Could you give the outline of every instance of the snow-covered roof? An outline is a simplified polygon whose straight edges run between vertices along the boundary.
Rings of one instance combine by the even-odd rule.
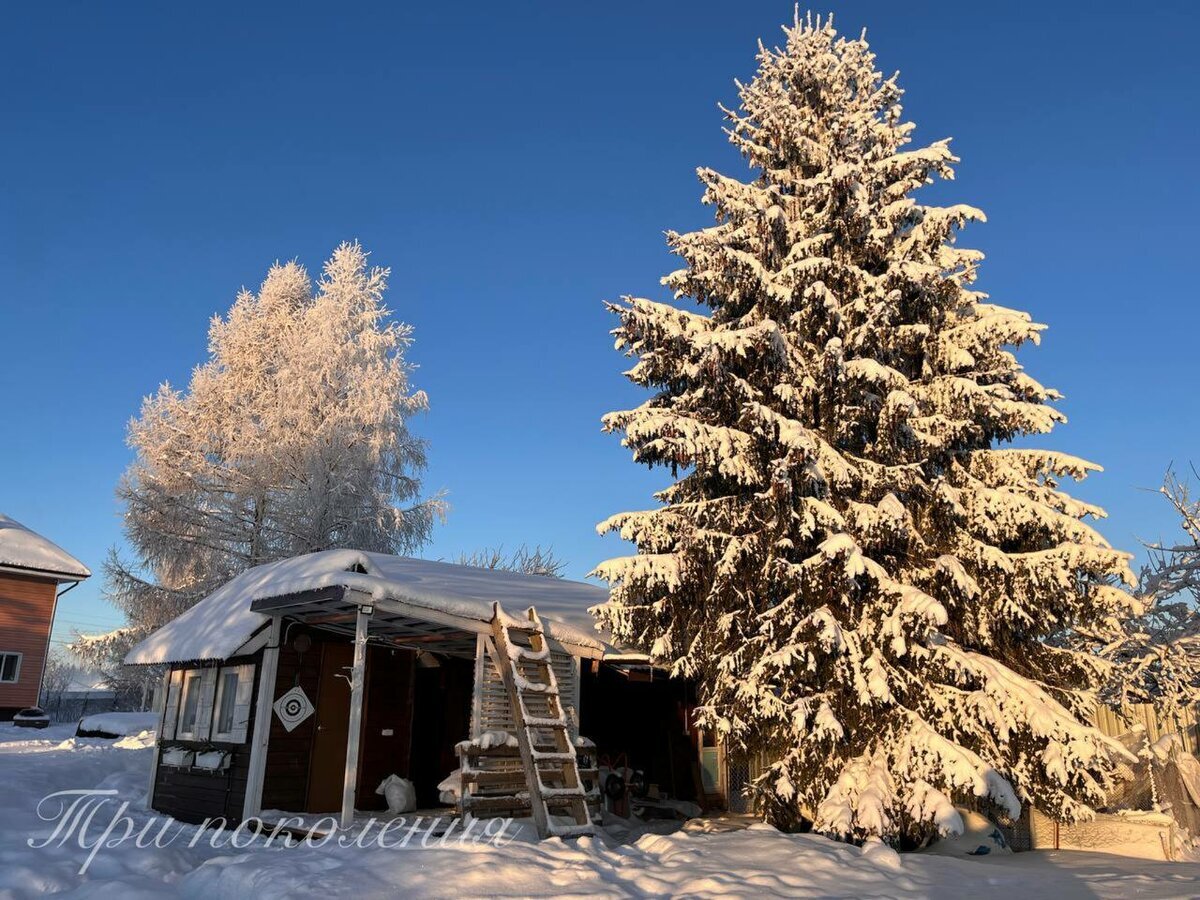
[[[112,692],[107,682],[101,673],[97,671],[77,667],[72,669],[70,680],[64,692],[79,693],[93,693],[106,691]]]
[[[90,570],[59,546],[8,516],[0,513],[0,567],[20,568],[41,574],[56,575],[60,580],[78,581],[90,576]]]
[[[254,601],[334,587],[350,588],[368,594],[375,600],[392,599],[476,622],[490,622],[494,600],[512,614],[534,605],[553,637],[565,642],[596,649],[605,647],[589,608],[608,601],[608,590],[584,583],[354,550],[329,550],[286,559],[247,570],[136,645],[125,657],[126,664],[152,664],[228,658],[270,620],[268,616],[250,609]]]

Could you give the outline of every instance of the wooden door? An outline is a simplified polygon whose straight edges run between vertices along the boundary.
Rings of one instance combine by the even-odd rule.
[[[327,642],[322,644],[321,672],[314,716],[316,724],[310,761],[306,810],[313,813],[333,813],[341,810],[349,725],[350,691],[349,678],[353,661],[353,647],[351,643]]]

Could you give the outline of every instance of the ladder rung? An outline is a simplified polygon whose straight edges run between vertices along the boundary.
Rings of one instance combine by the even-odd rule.
[[[586,802],[585,798],[577,796],[562,796],[558,797],[547,797],[543,798],[543,803],[546,807],[558,810],[574,808],[577,805],[586,807]]]
[[[506,634],[516,632],[515,633],[544,636],[543,630],[535,624],[509,624],[502,621],[501,626]]]
[[[549,697],[552,696],[557,697],[559,693],[556,686],[548,683],[532,682],[525,680],[525,683],[518,686],[518,690],[522,692],[529,692],[535,696]]]
[[[540,716],[532,715],[523,716],[526,721],[526,731],[530,728],[559,728],[564,731],[566,730],[566,723],[561,719],[547,719]]]

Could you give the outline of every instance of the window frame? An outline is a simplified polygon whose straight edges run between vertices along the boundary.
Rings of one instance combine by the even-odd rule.
[[[0,650],[0,684],[8,685],[13,684],[18,684],[20,681],[23,658],[23,653],[19,651]],[[8,657],[14,657],[15,661],[12,679],[7,679],[3,678],[4,663]]]
[[[238,688],[241,681],[241,672],[239,666],[227,666],[220,669],[217,676],[212,722],[211,737],[212,741],[231,742],[236,728],[237,716],[237,698]],[[226,687],[232,675],[232,694],[229,707],[230,718],[227,729],[222,729],[222,722],[223,704],[226,698]]]
[[[184,670],[181,683],[175,733],[176,739],[193,741],[202,739],[197,734],[197,726],[201,719],[201,709],[200,704],[203,693],[203,684],[204,670],[198,668]],[[189,728],[185,728],[184,723],[188,702],[192,695],[192,687],[194,683],[195,704],[193,711],[193,718]]]
[[[245,744],[248,737],[247,730],[253,714],[253,699],[258,668],[255,662],[231,663],[225,660],[223,665],[197,666],[172,669],[168,677],[162,717],[161,734],[163,741],[173,742]],[[229,730],[221,730],[221,707],[226,701],[226,687],[232,691]],[[194,695],[195,701],[194,710],[188,708]],[[191,722],[185,721],[189,713],[194,716]]]

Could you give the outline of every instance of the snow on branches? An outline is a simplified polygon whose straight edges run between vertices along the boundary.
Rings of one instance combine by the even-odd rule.
[[[973,801],[1014,817],[1025,801],[1070,820],[1102,800],[1119,748],[1081,720],[1093,698],[1097,661],[1044,640],[1068,628],[1104,633],[1128,608],[1129,556],[1112,548],[1087,522],[1104,511],[1072,498],[1060,485],[1097,467],[1065,454],[998,446],[1020,436],[1045,434],[1065,418],[1050,403],[1059,397],[1023,371],[1014,349],[1039,340],[1042,328],[1025,313],[990,303],[974,286],[981,253],[956,246],[958,229],[984,215],[970,206],[922,206],[912,194],[936,178],[951,178],[956,161],[946,140],[912,150],[896,79],[881,76],[865,40],[839,38],[830,21],[807,19],[787,28],[784,50],[760,49],[758,75],[739,89],[740,110],[728,111],[728,135],[754,172],[745,182],[702,168],[703,202],[716,208],[715,226],[667,238],[685,265],[662,280],[675,298],[696,301],[700,312],[635,297],[614,305],[616,346],[637,361],[626,374],[654,395],[640,406],[604,417],[641,464],[667,466],[677,477],[654,509],[618,514],[598,526],[635,543],[638,554],[602,562],[595,572],[613,585],[612,600],[599,611],[615,637],[701,684],[703,721],[737,749],[766,752],[773,762],[757,786],[774,818],[784,824],[811,817],[818,829],[850,839],[921,837],[962,827],[953,804]]]
[[[1168,718],[1194,706],[1200,683],[1200,502],[1194,497],[1188,483],[1169,470],[1159,491],[1176,513],[1182,533],[1182,540],[1146,544],[1150,560],[1142,572],[1140,599],[1144,605],[1123,621],[1119,639],[1111,640],[1085,633],[1067,635],[1063,643],[1095,650],[1109,665],[1101,698],[1119,710],[1129,703],[1152,703]]]
[[[273,265],[257,293],[243,289],[225,317],[214,317],[209,327],[209,359],[194,371],[186,393],[163,384],[129,425],[129,441],[137,456],[117,490],[125,506],[124,531],[136,558],[131,565],[112,554],[106,568],[108,598],[124,611],[132,627],[108,641],[81,641],[78,649],[113,654],[165,623],[236,574],[254,565],[298,554],[338,547],[393,553],[412,552],[426,541],[443,505],[439,499],[421,499],[418,474],[425,464],[425,444],[407,430],[406,419],[428,407],[425,393],[408,388],[411,368],[403,356],[411,341],[411,328],[388,319],[384,299],[389,271],[368,265],[367,253],[356,243],[344,243],[333,252],[314,288],[306,269],[294,262]]]

